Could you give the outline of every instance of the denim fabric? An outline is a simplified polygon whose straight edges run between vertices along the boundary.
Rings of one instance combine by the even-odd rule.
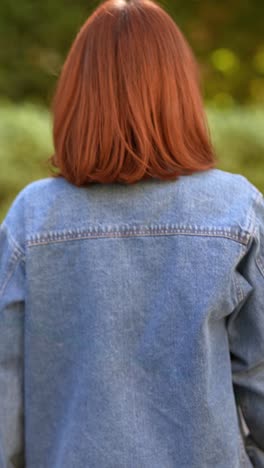
[[[243,176],[214,169],[171,181],[147,180],[129,186],[118,184],[99,184],[78,188],[63,179],[46,178],[29,184],[15,198],[0,228],[0,468],[22,467],[39,468],[264,468],[264,200],[262,194]]]

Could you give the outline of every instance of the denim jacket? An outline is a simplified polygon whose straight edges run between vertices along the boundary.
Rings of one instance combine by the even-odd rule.
[[[28,184],[15,198],[0,228],[0,468],[235,468],[264,467],[264,198],[257,188],[241,175],[212,169],[181,177],[176,181],[145,180],[132,185],[98,184],[78,188],[62,178],[49,177]]]

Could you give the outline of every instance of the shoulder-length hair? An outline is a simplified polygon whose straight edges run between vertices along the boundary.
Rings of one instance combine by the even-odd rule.
[[[185,175],[198,171],[203,171],[215,166],[215,158],[200,91],[200,78],[197,64],[190,47],[178,27],[166,11],[153,0],[108,0],[101,3],[80,29],[72,45],[61,72],[52,104],[54,154],[49,160],[60,171],[52,176],[62,176],[79,187],[92,182],[103,183],[117,182],[130,184],[143,179],[155,178],[163,180],[177,179],[179,175]]]

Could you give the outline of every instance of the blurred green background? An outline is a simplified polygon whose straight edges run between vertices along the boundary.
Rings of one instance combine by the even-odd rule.
[[[53,152],[51,130],[52,120],[49,110],[57,79],[68,50],[80,27],[100,2],[89,0],[45,0],[0,0],[0,29],[1,33],[0,66],[0,222],[5,215],[16,194],[29,182],[50,175],[47,159]],[[264,70],[263,4],[262,0],[161,0],[160,4],[177,22],[193,49],[201,68],[203,92],[213,141],[219,161],[218,168],[244,175],[264,193]]]

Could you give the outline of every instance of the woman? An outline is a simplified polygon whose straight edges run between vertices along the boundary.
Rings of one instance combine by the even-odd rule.
[[[182,34],[171,18],[159,5],[148,0],[109,0],[98,7],[77,35],[61,73],[53,102],[55,154],[51,159],[58,171],[47,178],[29,184],[18,194],[1,226],[0,245],[0,467],[55,468],[221,468],[264,467],[264,202],[262,194],[243,176],[218,170],[205,119],[196,62]]]

